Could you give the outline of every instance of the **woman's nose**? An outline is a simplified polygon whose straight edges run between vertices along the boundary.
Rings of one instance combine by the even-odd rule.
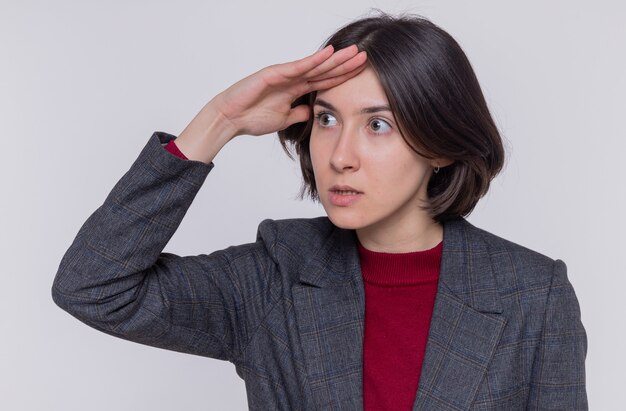
[[[346,126],[338,137],[333,152],[332,150],[330,161],[331,167],[338,172],[353,171],[359,169],[359,159],[356,144],[356,131],[350,131]]]

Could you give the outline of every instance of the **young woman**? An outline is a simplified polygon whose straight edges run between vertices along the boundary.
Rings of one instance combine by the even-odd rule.
[[[84,223],[61,263],[52,288],[53,301],[83,322],[105,333],[151,346],[231,361],[246,385],[250,410],[344,410],[587,409],[584,366],[587,342],[575,293],[567,277],[565,264],[481,230],[465,220],[502,166],[504,155],[501,140],[469,62],[454,38],[428,20],[410,15],[394,16],[382,14],[357,20],[337,31],[321,50],[300,60],[269,66],[237,82],[209,101],[178,137],[157,131],[100,207]],[[277,131],[286,150],[291,144],[299,157],[304,178],[304,191],[321,202],[328,216],[310,219],[265,220],[259,226],[256,242],[196,256],[181,256],[162,252],[212,168],[215,154],[236,135],[266,135]]]

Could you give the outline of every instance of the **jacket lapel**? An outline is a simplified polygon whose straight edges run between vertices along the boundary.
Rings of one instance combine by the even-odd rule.
[[[487,368],[494,354],[506,322],[501,315],[502,311],[488,251],[479,234],[479,230],[462,218],[444,224],[444,241],[439,283],[418,390],[414,404],[413,410],[436,409],[469,409],[485,376]]]
[[[308,376],[307,384],[310,389],[316,409],[337,409],[362,410],[362,362],[364,319],[364,292],[354,231],[336,229],[330,237],[322,246],[318,253],[303,266],[300,272],[300,284],[295,284],[292,288],[292,292],[303,355]]]

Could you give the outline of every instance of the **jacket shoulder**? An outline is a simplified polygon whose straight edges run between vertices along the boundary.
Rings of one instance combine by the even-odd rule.
[[[278,220],[268,219],[264,220],[259,224],[257,232],[257,241],[262,241],[274,259],[283,263],[290,261],[296,264],[301,264],[316,254],[326,241],[328,241],[337,229],[327,217],[317,217],[313,218],[304,218],[282,219]]]
[[[508,253],[517,254],[536,261],[552,264],[556,260],[535,250],[529,248],[525,246],[502,237],[501,236],[472,225],[472,229],[476,235],[480,237],[485,243],[491,253]]]
[[[486,251],[489,255],[494,272],[500,280],[510,277],[509,279],[514,278],[516,283],[520,286],[546,286],[551,283],[553,274],[556,266],[565,264],[560,260],[556,260],[544,254],[485,230],[467,223],[467,230],[469,235],[479,240],[485,245]]]

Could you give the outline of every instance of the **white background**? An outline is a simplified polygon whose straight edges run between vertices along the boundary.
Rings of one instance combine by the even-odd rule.
[[[457,39],[470,58],[507,147],[508,165],[468,220],[476,225],[567,263],[569,277],[578,295],[589,340],[587,375],[589,403],[596,410],[624,409],[623,392],[625,361],[625,197],[623,167],[626,107],[626,10],[621,1],[362,1],[140,1],[66,1],[0,1],[0,129],[2,136],[0,222],[2,271],[0,277],[0,408],[7,410],[244,410],[247,406],[244,384],[230,363],[143,346],[103,334],[80,323],[53,303],[49,290],[60,261],[81,226],[128,169],[155,129],[178,134],[211,97],[241,78],[265,66],[299,58],[314,52],[335,29],[377,6],[388,12],[409,11],[427,16]],[[165,251],[183,255],[194,255],[254,240],[258,223],[264,219],[324,215],[322,207],[295,199],[300,183],[299,167],[285,156],[275,136],[240,137],[225,147],[215,160],[216,165]]]

